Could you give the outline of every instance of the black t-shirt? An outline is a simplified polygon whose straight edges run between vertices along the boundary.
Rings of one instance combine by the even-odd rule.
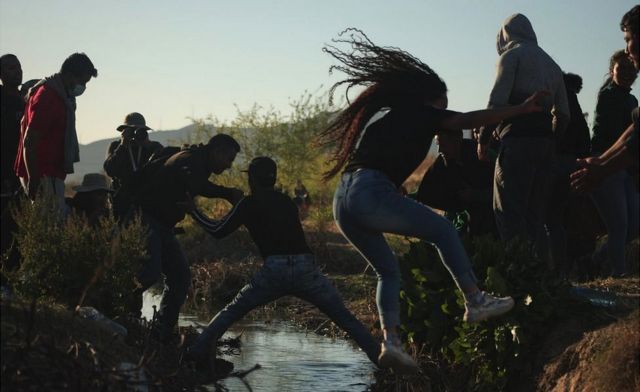
[[[208,233],[217,238],[222,238],[230,234],[243,225],[247,228],[253,240],[257,246],[263,258],[274,255],[284,255],[307,254],[312,252],[306,242],[296,206],[288,196],[274,190],[268,190],[244,197],[224,218],[219,221],[211,220],[197,210],[191,214],[194,218]]]
[[[17,152],[20,132],[20,122],[26,105],[22,97],[5,94],[4,86],[0,86],[0,93],[1,99],[0,103],[1,109],[1,127],[0,131],[1,139],[1,173],[3,184],[5,180],[13,181],[17,181],[13,167]]]
[[[458,112],[438,109],[430,106],[414,106],[401,108],[383,109],[374,116],[383,116],[367,125],[353,154],[345,168],[346,172],[354,171],[360,168],[376,169],[386,174],[395,185],[399,187],[411,174],[426,157],[437,129],[442,120]]]

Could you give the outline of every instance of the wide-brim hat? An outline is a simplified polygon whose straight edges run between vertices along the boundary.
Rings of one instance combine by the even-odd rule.
[[[137,112],[133,112],[126,115],[123,124],[117,127],[117,131],[121,131],[127,128],[134,128],[139,129],[139,128],[147,130],[151,130],[152,129],[145,125],[147,124],[143,115]]]
[[[77,192],[88,192],[100,190],[111,192],[113,191],[110,186],[109,181],[106,176],[98,173],[89,173],[84,176],[81,184],[77,186],[72,187],[73,190]]]

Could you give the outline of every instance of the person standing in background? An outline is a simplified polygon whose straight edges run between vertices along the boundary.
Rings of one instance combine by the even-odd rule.
[[[507,241],[517,238],[529,240],[540,256],[547,257],[546,234],[544,229],[545,211],[555,148],[554,135],[562,135],[570,118],[569,107],[561,69],[549,55],[538,45],[536,35],[528,18],[521,14],[514,14],[505,20],[497,35],[497,50],[500,55],[495,83],[491,92],[488,107],[495,108],[522,103],[528,97],[536,91],[547,91],[551,96],[542,98],[543,111],[520,115],[504,121],[500,124],[499,133],[501,141],[500,151],[495,166],[493,204],[496,222],[502,240]],[[482,127],[478,147],[478,157],[482,160],[486,159],[489,140],[497,124]]]
[[[625,255],[625,246],[638,235],[640,195],[633,178],[627,171],[621,170],[607,177],[598,187],[593,190],[592,198],[607,229],[608,238],[606,244],[593,255],[595,265],[611,264],[603,274],[616,277],[626,274]],[[591,142],[592,148],[592,155],[599,156],[611,147],[622,134],[632,123],[632,111],[638,107],[638,101],[630,92],[638,73],[632,61],[623,50],[615,52],[610,60],[609,75],[599,92],[597,101]]]
[[[1,173],[2,205],[2,214],[4,215],[9,202],[19,187],[19,182],[14,170],[13,166],[18,148],[20,132],[20,124],[23,114],[25,106],[24,99],[18,88],[22,83],[23,74],[20,62],[16,56],[12,54],[5,54],[0,57],[0,79],[3,83],[0,87],[1,127],[0,133],[1,137],[1,158],[0,169]]]
[[[76,97],[83,94],[90,79],[97,76],[98,72],[87,55],[83,53],[74,53],[63,62],[60,72],[41,80],[30,89],[21,126],[20,138],[14,168],[28,197],[33,200],[40,191],[48,198],[52,198],[62,216],[67,210],[64,195],[64,180],[67,174],[73,173],[73,164],[79,161],[79,148],[75,123]]]

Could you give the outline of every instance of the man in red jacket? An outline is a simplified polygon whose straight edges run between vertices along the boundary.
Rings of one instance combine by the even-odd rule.
[[[14,168],[27,195],[33,200],[39,191],[52,198],[61,213],[67,212],[64,197],[64,180],[67,174],[73,173],[73,164],[79,160],[79,148],[75,125],[76,97],[84,92],[87,84],[92,77],[97,77],[97,71],[85,53],[74,53],[67,58],[62,65],[60,72],[43,79],[30,89],[21,127],[20,140]]]

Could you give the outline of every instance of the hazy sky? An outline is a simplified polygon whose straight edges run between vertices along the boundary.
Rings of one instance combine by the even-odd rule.
[[[78,99],[77,126],[81,144],[115,136],[115,128],[129,111],[139,111],[145,115],[148,125],[156,129],[176,129],[189,124],[188,117],[200,118],[211,114],[221,119],[232,119],[236,113],[235,104],[241,109],[248,109],[255,103],[288,113],[290,100],[308,91],[325,90],[338,79],[327,74],[333,60],[320,49],[347,26],[360,27],[376,44],[396,46],[408,51],[434,68],[448,85],[450,109],[466,111],[485,107],[494,80],[496,59],[495,38],[502,21],[517,11],[529,17],[537,34],[539,43],[564,70],[580,74],[585,82],[579,98],[584,111],[593,112],[597,91],[607,73],[609,57],[624,45],[619,25],[621,16],[637,2],[629,0],[564,0],[402,1],[354,0],[220,1],[141,1],[0,0],[0,53],[15,53],[22,63],[25,81],[53,74],[69,54],[81,50],[89,55],[99,72],[99,77],[88,84],[86,93]]]

